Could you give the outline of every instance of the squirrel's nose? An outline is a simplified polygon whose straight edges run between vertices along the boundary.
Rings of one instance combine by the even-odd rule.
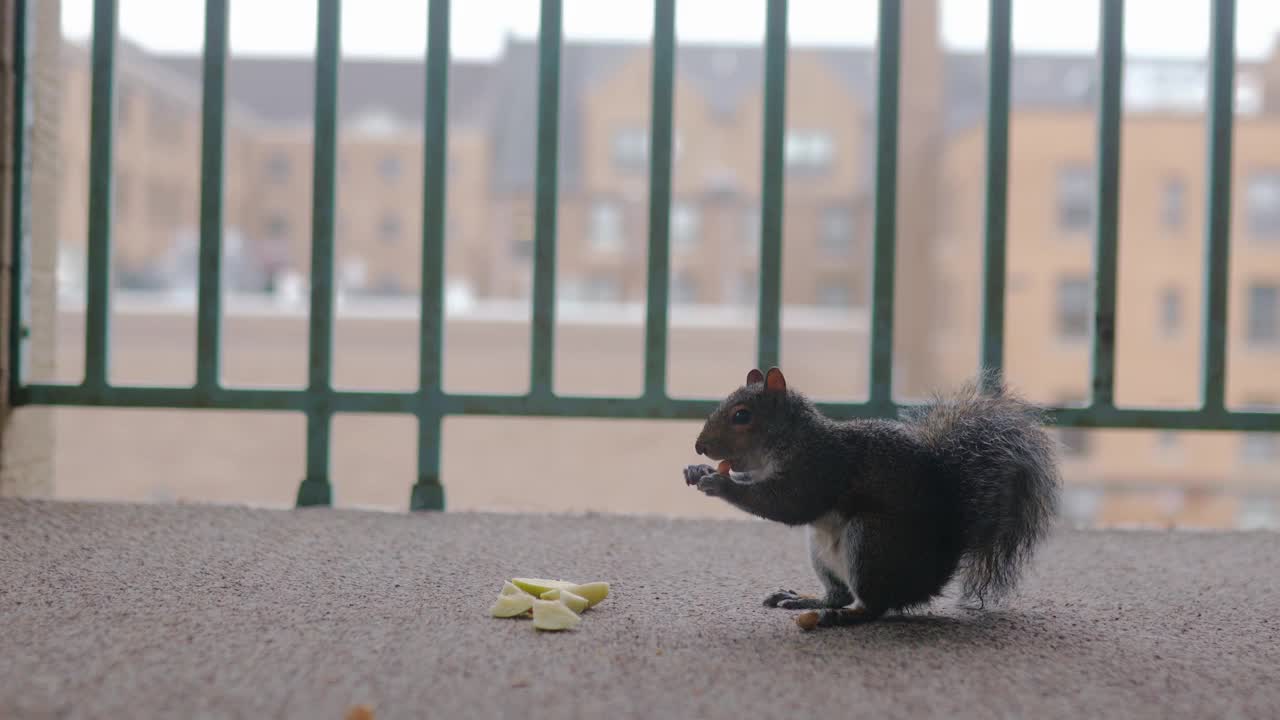
[[[695,442],[695,450],[696,454],[701,455],[705,454],[706,448],[704,444],[700,442]]]

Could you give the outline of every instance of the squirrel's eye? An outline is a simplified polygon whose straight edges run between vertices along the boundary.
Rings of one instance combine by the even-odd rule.
[[[751,414],[750,410],[743,408],[745,409],[740,409],[735,412],[732,417],[732,423],[736,425],[744,425],[750,423],[751,419]]]

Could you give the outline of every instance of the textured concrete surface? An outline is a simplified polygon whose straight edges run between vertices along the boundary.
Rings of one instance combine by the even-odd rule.
[[[278,511],[220,507],[95,505],[0,499],[0,718],[155,717],[341,718],[351,704],[371,703],[379,718],[624,717],[1276,717],[1280,697],[1280,534],[1060,532],[1046,548],[1019,595],[1001,609],[978,614],[942,601],[928,613],[869,626],[802,633],[786,611],[762,608],[761,596],[780,587],[812,589],[800,532],[753,521],[444,514],[417,516],[325,510]],[[567,634],[537,634],[527,621],[491,619],[486,612],[503,579],[516,574],[610,580],[615,593]]]

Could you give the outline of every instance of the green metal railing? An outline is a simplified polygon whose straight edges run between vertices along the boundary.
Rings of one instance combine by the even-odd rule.
[[[335,171],[339,45],[339,0],[318,0],[308,386],[304,389],[225,388],[220,382],[221,267],[228,0],[206,0],[196,383],[190,387],[117,386],[108,382],[114,68],[117,9],[115,0],[95,0],[94,14],[85,378],[79,385],[29,384],[22,379],[27,310],[23,270],[28,241],[29,195],[22,181],[14,186],[14,306],[12,396],[17,404],[295,411],[307,417],[307,465],[297,499],[299,505],[330,504],[330,426],[337,413],[399,413],[417,416],[420,430],[417,478],[410,501],[413,509],[441,509],[445,502],[439,476],[441,424],[446,415],[480,415],[700,419],[715,402],[667,396],[668,291],[676,0],[655,0],[647,305],[644,391],[637,397],[571,397],[553,393],[558,183],[559,94],[562,27],[562,0],[542,0],[538,88],[531,390],[523,395],[452,394],[442,390],[443,272],[450,1],[429,0],[425,122],[424,205],[419,388],[414,392],[341,391],[332,386]],[[1277,414],[1229,411],[1224,402],[1233,104],[1235,2],[1213,1],[1208,185],[1207,270],[1202,407],[1192,410],[1121,408],[1114,404],[1115,324],[1124,3],[1108,0],[1101,9],[1101,85],[1096,242],[1096,298],[1092,359],[1093,395],[1089,406],[1053,408],[1057,424],[1076,427],[1264,431],[1280,429]],[[838,418],[888,416],[901,409],[892,396],[897,162],[902,0],[880,0],[879,17],[877,138],[875,164],[875,223],[869,400],[861,403],[822,403],[822,410]],[[1003,364],[1012,0],[991,0],[982,362],[997,373]],[[760,286],[757,356],[761,368],[778,364],[779,348],[787,38],[787,1],[768,0],[766,28]],[[31,113],[26,79],[30,1],[18,0],[18,128],[12,140],[21,168],[27,168],[24,123]]]

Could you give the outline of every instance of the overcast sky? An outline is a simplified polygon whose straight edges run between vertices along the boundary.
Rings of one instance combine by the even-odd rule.
[[[343,4],[343,45],[345,55],[407,56],[424,53],[426,0],[349,0]],[[1208,46],[1209,0],[1128,0],[1126,42],[1131,55],[1203,56]],[[233,0],[231,10],[231,51],[255,54],[299,54],[312,52],[315,30],[315,0]],[[1014,0],[1014,46],[1021,51],[1091,51],[1096,47],[1098,0]],[[456,56],[475,58],[495,55],[506,35],[533,36],[538,26],[538,0],[454,0],[452,45]],[[123,34],[152,51],[197,52],[202,45],[203,13],[200,0],[120,0],[120,27]],[[875,37],[876,3],[869,0],[790,0],[790,36],[793,44],[869,44]],[[765,0],[677,0],[677,32],[682,41],[724,41],[759,42],[764,32]],[[651,32],[652,2],[627,0],[564,0],[565,31],[570,38],[646,40]],[[1238,0],[1239,54],[1252,58],[1269,52],[1280,24],[1280,0]],[[942,33],[947,46],[978,49],[985,43],[987,3],[983,0],[942,0]],[[64,30],[70,37],[85,38],[91,28],[92,0],[63,0]]]

